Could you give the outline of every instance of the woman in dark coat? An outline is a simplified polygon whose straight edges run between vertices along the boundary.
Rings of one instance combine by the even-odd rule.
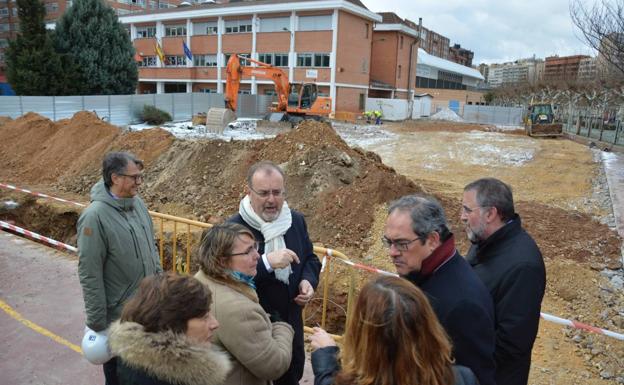
[[[142,281],[136,294],[125,304],[120,320],[112,324],[109,333],[109,345],[113,354],[119,357],[117,371],[120,385],[218,385],[223,383],[232,366],[227,355],[210,344],[210,338],[219,325],[216,319],[209,313],[212,295],[209,289],[193,277],[168,273],[147,277]]]
[[[341,369],[337,357],[339,350],[331,336],[318,327],[311,338],[312,347],[316,349],[312,354],[312,364],[315,377],[315,385],[345,384],[356,385],[477,385],[478,381],[469,368],[453,365],[450,342],[423,292],[411,283],[401,278],[388,276],[381,276],[367,283],[361,290],[345,335],[341,358],[343,364]]]

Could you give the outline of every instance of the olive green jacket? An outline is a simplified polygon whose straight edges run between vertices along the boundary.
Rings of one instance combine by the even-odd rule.
[[[110,194],[101,179],[91,190],[91,205],[81,213],[77,226],[79,262],[78,269],[79,277],[83,292],[87,318],[86,325],[94,331],[101,331],[120,316],[124,303],[136,290],[140,281],[145,277],[162,271],[154,238],[153,224],[145,204],[139,197],[114,199]]]

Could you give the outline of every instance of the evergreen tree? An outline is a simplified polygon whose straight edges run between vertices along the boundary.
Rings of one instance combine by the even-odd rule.
[[[45,9],[41,0],[17,0],[18,14],[20,21],[20,32],[15,40],[9,41],[9,46],[6,52],[7,78],[17,95],[60,95],[74,92],[75,78],[75,72],[70,70],[74,67],[70,58],[56,53],[53,41],[44,24]]]
[[[80,69],[81,78],[80,89],[80,94],[131,94],[135,93],[138,77],[138,68],[134,58],[135,52],[128,33],[118,20],[112,8],[101,0],[75,0],[72,5],[58,21],[56,25],[55,41],[58,51],[64,53],[69,53]]]

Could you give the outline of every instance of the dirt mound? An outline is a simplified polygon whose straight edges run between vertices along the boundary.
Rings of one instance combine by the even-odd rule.
[[[0,116],[0,126],[1,126],[12,121],[13,119],[7,116]]]
[[[90,112],[78,112],[70,119],[65,119],[55,123],[35,113],[30,113],[0,127],[0,156],[8,162],[11,166],[7,174],[1,177],[12,179],[22,183],[42,183],[55,181],[74,166],[89,162],[92,157],[100,156],[120,132],[119,128],[102,121]]]
[[[72,118],[54,122],[35,113],[29,113],[17,119],[0,126],[0,159],[8,166],[0,170],[0,178],[5,181],[10,181],[23,185],[54,183],[61,189],[83,193],[89,190],[92,184],[99,178],[102,158],[108,152],[114,150],[132,151],[149,164],[171,145],[174,139],[172,135],[161,128],[123,134],[119,128],[99,119],[95,114],[83,111],[75,114]]]
[[[314,241],[352,250],[363,250],[366,246],[362,241],[367,237],[375,206],[410,192],[419,191],[415,184],[382,164],[378,156],[374,154],[352,149],[342,140],[330,126],[316,122],[305,122],[294,130],[271,139],[252,142],[227,142],[218,140],[196,141],[178,141],[163,154],[153,166],[147,169],[147,181],[141,195],[155,208],[167,212],[191,212],[198,219],[213,222],[220,222],[238,211],[238,204],[244,193],[246,173],[250,165],[262,159],[271,160],[283,166],[286,174],[289,204],[306,215],[312,236]]]

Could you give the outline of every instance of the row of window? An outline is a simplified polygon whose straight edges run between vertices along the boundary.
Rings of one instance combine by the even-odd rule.
[[[300,16],[298,31],[331,30],[332,15],[323,15],[321,16]],[[278,18],[271,18],[259,19],[258,32],[269,32],[290,31],[290,17],[280,17]],[[245,20],[227,20],[224,24],[224,34],[247,33],[252,33],[252,22],[250,18]],[[216,21],[211,22],[204,22],[192,23],[193,35],[210,35],[218,33],[218,26]],[[169,25],[165,26],[165,36],[187,36],[187,30],[186,23],[183,25]],[[141,26],[136,28],[137,34],[137,38],[150,38],[156,36],[156,26]]]
[[[296,67],[319,67],[321,68],[330,66],[330,53],[297,53]],[[259,61],[279,67],[289,67],[289,55],[285,53],[262,53],[258,55]],[[193,66],[198,67],[217,67],[217,54],[195,54],[193,57]],[[182,55],[165,55],[165,61],[164,65],[170,67],[185,67],[187,58]],[[156,56],[143,56],[142,61],[137,64],[141,67],[156,67],[157,63]],[[224,63],[227,63],[231,54],[224,54]],[[240,54],[238,56],[249,57],[249,54]]]
[[[8,17],[10,13],[14,16],[14,17],[18,16],[18,9],[17,7],[13,7],[12,9],[11,7],[11,13],[9,10],[9,8],[0,8],[0,17]]]
[[[466,90],[466,86],[459,82],[450,81],[441,79],[435,79],[420,77],[416,77],[416,87],[421,88],[451,89],[458,90]]]

